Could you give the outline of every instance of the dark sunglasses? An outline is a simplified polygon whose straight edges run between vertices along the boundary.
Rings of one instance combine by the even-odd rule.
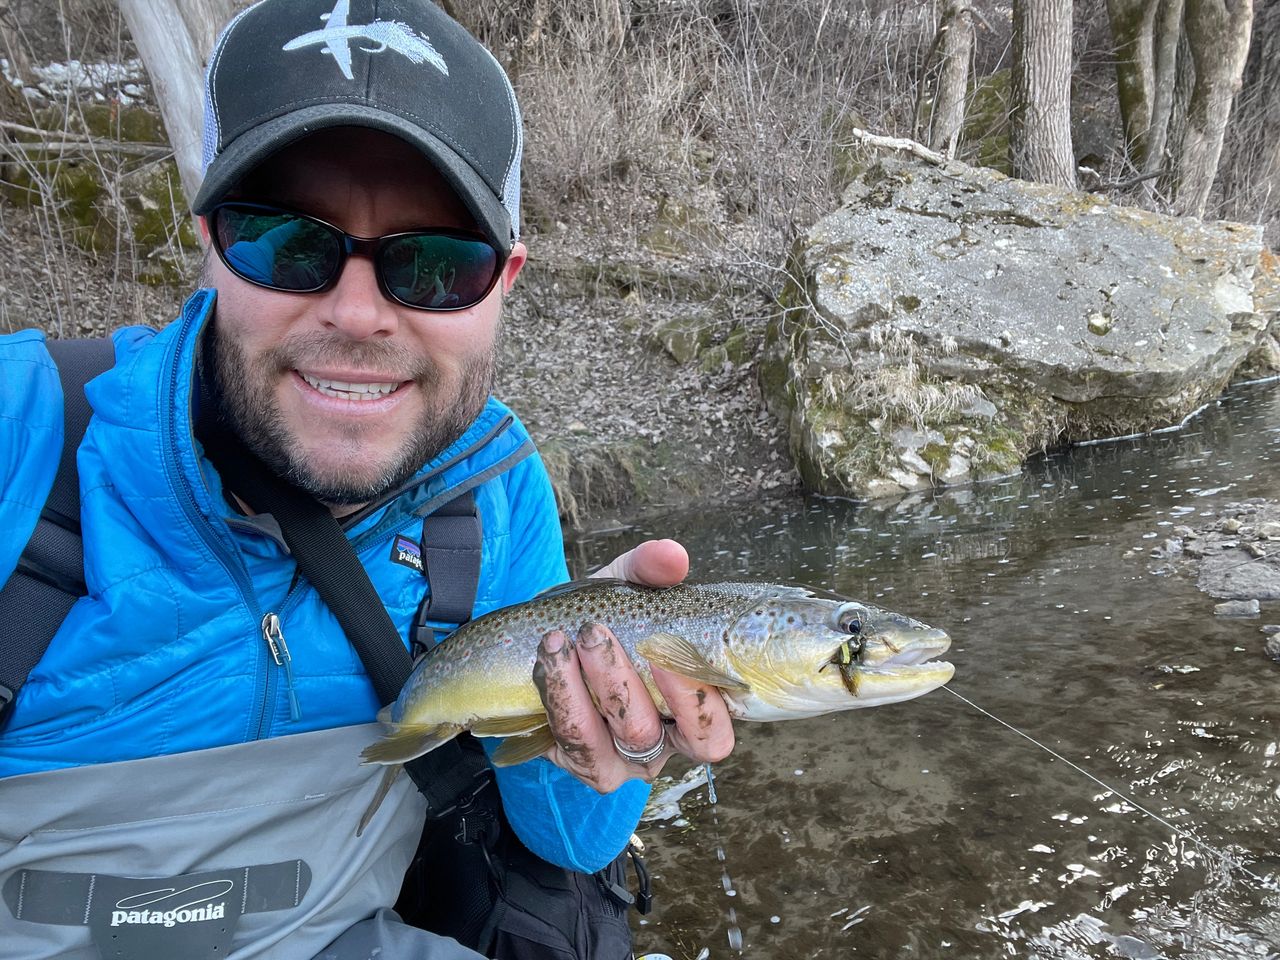
[[[473,306],[489,295],[500,275],[507,255],[479,236],[445,230],[415,230],[372,238],[355,237],[317,218],[268,205],[233,201],[216,205],[209,213],[212,240],[219,257],[231,272],[250,283],[273,290],[299,294],[326,291],[336,283],[349,255],[371,257],[380,289],[387,298],[411,308],[430,311],[457,311]]]

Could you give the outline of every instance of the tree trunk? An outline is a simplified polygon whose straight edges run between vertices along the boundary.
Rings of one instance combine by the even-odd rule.
[[[1256,11],[1251,48],[1245,67],[1242,85],[1227,132],[1226,154],[1223,163],[1224,216],[1247,222],[1266,222],[1280,218],[1280,0],[1261,0]]]
[[[1151,133],[1155,94],[1155,32],[1156,20],[1161,4],[1144,0],[1108,0],[1108,10],[1116,61],[1117,91],[1125,140],[1126,155],[1134,169],[1144,169],[1148,141]]]
[[[1233,99],[1240,87],[1251,34],[1253,0],[1186,0],[1184,30],[1194,67],[1195,76],[1186,110],[1185,125],[1174,155],[1173,208],[1176,214],[1203,217],[1216,174]]]
[[[184,191],[189,202],[194,199],[202,177],[201,169],[204,67],[217,32],[229,17],[232,8],[229,0],[119,0],[122,13],[148,73],[176,159]]]
[[[1011,163],[1015,177],[1074,188],[1076,181],[1070,122],[1072,0],[1013,0],[1013,100],[1011,114],[1010,143]]]
[[[1167,147],[1176,86],[1178,49],[1182,34],[1184,0],[1160,0],[1153,44],[1153,81],[1154,95],[1149,135],[1145,147],[1145,158],[1141,169],[1143,174],[1153,174],[1167,163]]]
[[[964,121],[969,69],[974,43],[972,12],[966,0],[946,0],[942,16],[933,45],[933,50],[917,110],[919,121],[919,138],[928,146],[949,156],[954,155]]]

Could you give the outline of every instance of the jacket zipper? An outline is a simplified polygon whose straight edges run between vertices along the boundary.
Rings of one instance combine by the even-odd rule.
[[[301,720],[301,710],[295,688],[290,653],[282,629],[280,617],[274,612],[268,612],[263,617],[261,623],[261,632],[276,665],[284,670],[287,695],[290,707],[290,719],[294,722]]]
[[[211,525],[201,514],[189,481],[182,470],[173,451],[177,448],[175,419],[177,407],[172,400],[176,397],[179,366],[176,355],[171,367],[168,385],[168,395],[160,405],[159,419],[164,435],[170,438],[170,443],[165,445],[164,460],[170,476],[170,486],[181,494],[179,498],[181,508],[205,544],[217,558],[232,579],[253,620],[256,633],[263,616],[242,559],[223,542]],[[264,663],[268,652],[259,647],[259,670],[268,677],[266,687],[256,699],[253,712],[247,729],[256,731],[253,738],[261,740],[272,684],[272,677]],[[177,339],[181,344],[186,342],[198,312],[189,308],[184,313],[184,328]]]

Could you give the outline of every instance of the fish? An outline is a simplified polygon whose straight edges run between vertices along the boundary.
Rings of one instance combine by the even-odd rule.
[[[467,731],[476,736],[505,738],[489,757],[496,767],[522,763],[544,754],[554,743],[532,674],[541,637],[556,629],[573,636],[581,625],[592,621],[610,627],[664,718],[671,714],[650,670],[650,665],[718,688],[733,718],[752,722],[794,719],[906,701],[934,690],[953,678],[953,664],[932,659],[949,650],[948,632],[895,612],[805,586],[751,581],[685,582],[665,588],[646,587],[628,581],[599,578],[566,583],[519,604],[498,609],[462,625],[448,638],[420,657],[396,700],[378,713],[385,734],[362,751],[362,762],[388,766],[382,789],[356,832],[361,833],[401,766]]]

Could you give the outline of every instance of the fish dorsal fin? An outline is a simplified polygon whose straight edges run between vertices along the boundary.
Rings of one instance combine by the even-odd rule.
[[[364,763],[401,764],[430,752],[458,735],[464,728],[457,724],[424,725],[406,724],[393,725],[382,738],[365,748],[361,755]]]
[[[476,722],[468,728],[473,735],[482,737],[501,736],[524,736],[546,725],[548,720],[544,711],[539,713],[512,717],[488,719]]]
[[[514,766],[542,756],[556,743],[549,728],[545,725],[526,735],[507,739],[496,748],[491,757],[492,764],[496,767]]]
[[[599,589],[605,587],[626,587],[637,588],[638,585],[625,580],[614,578],[593,578],[589,577],[570,581],[550,587],[536,595],[534,599],[540,600],[559,596],[583,589]]]
[[[749,691],[749,686],[737,678],[731,677],[709,663],[700,651],[686,639],[670,633],[658,632],[638,642],[634,649],[652,664],[668,671],[736,693],[745,693]]]

